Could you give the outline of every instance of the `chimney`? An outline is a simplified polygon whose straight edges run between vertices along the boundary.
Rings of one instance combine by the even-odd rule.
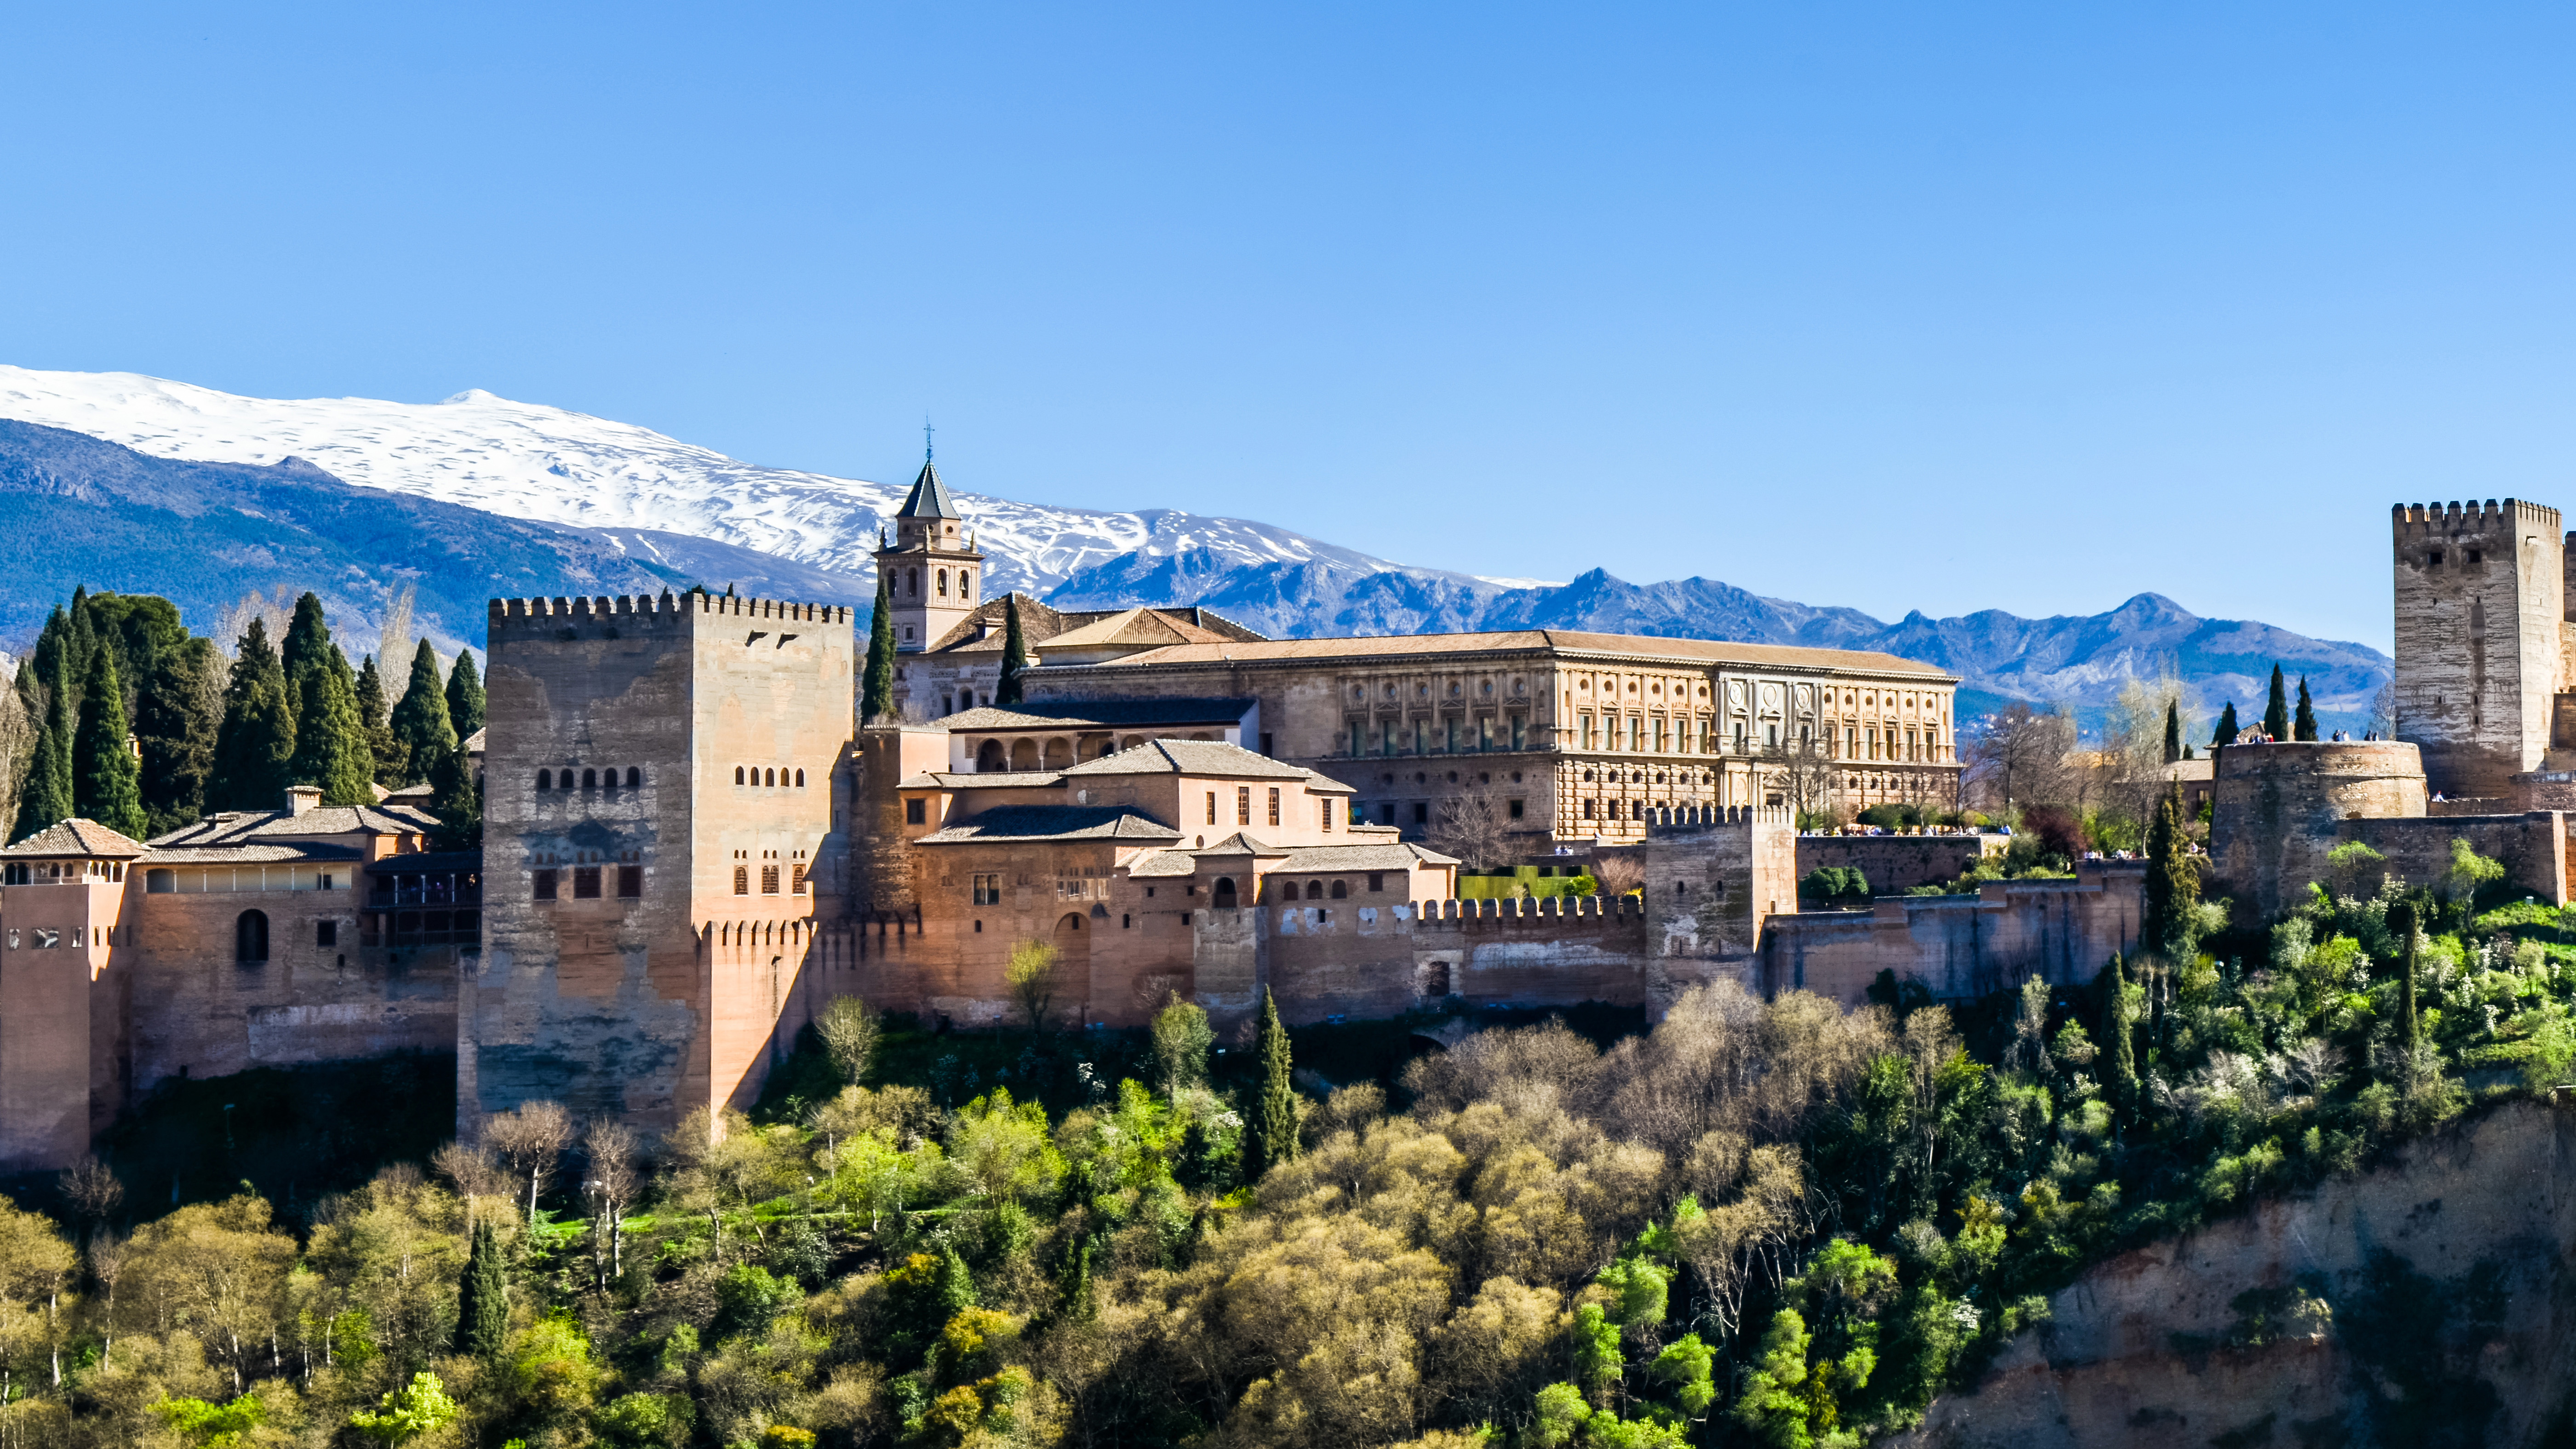
[[[291,817],[301,816],[319,807],[322,793],[319,787],[307,785],[289,786],[286,792],[287,799],[286,812]]]

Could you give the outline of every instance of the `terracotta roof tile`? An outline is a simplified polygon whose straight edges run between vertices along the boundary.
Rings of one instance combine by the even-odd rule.
[[[148,847],[120,833],[87,818],[70,818],[35,833],[1,850],[0,855],[23,856],[77,856],[87,858],[132,858],[144,854]]]
[[[1180,833],[1127,806],[1001,806],[919,838],[923,845],[1035,840],[1116,840],[1140,843],[1178,840]]]

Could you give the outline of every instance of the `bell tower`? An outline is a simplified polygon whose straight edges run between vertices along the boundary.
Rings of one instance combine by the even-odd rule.
[[[927,649],[972,614],[979,600],[983,558],[964,529],[964,522],[926,449],[925,461],[904,504],[894,518],[895,532],[890,546],[882,543],[874,558],[888,584],[897,651],[909,654]]]

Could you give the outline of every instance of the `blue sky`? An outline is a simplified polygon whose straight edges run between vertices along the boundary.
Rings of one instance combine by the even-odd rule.
[[[2571,88],[2576,12],[2563,7],[1170,5],[6,7],[0,15],[0,360],[43,368],[138,370],[250,395],[439,398],[471,386],[632,421],[760,462],[890,478],[912,467],[926,412],[955,486],[1093,507],[1169,506],[1258,518],[1411,562],[1512,576],[1718,577],[1767,594],[1876,612],[2093,612],[2150,589],[2194,608],[2387,647],[2386,509],[2393,501],[2524,495],[2571,508]]]

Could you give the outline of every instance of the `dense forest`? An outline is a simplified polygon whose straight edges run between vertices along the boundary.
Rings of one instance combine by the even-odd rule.
[[[2562,1081],[2576,1050],[2576,916],[2512,896],[2497,865],[2459,846],[2441,879],[2399,883],[2358,845],[2287,919],[2252,926],[2199,899],[2186,825],[2170,801],[2153,826],[2144,949],[2076,988],[2034,981],[1977,1002],[1933,1004],[1890,982],[1858,1008],[1795,992],[1766,1001],[1724,982],[1687,992],[1652,1026],[1604,1009],[1509,1021],[1408,1057],[1406,1022],[1285,1028],[1269,1015],[1221,1041],[1197,1008],[1174,1000],[1144,1033],[1050,1030],[1044,948],[1017,963],[1030,1010],[1003,1030],[945,1033],[844,1000],[809,1031],[754,1112],[696,1116],[659,1142],[540,1102],[493,1121],[479,1148],[445,1147],[271,1200],[252,1188],[172,1207],[169,1179],[120,1160],[29,1185],[0,1226],[0,1445],[1184,1445],[1803,1446],[1857,1442],[1916,1420],[1933,1395],[1965,1385],[2087,1263],[2364,1163],[2465,1110]],[[2386,1325],[2411,1388],[2384,1396],[2403,1443],[2475,1442],[2484,1411],[2475,1387],[2423,1388],[2475,1356],[2458,1320],[2327,1300],[2323,1283],[2248,1309],[2251,1341],[2307,1314]]]
[[[372,654],[354,668],[331,634],[319,597],[307,591],[288,608],[249,603],[220,629],[230,642],[190,635],[175,604],[158,597],[81,591],[53,611],[0,699],[0,817],[14,821],[12,841],[76,815],[146,840],[220,811],[277,810],[291,782],[318,786],[325,805],[373,804],[377,790],[429,783],[449,847],[478,843],[480,810],[460,742],[482,726],[483,690],[470,651],[460,651],[444,678],[436,651],[425,637],[413,648],[398,699]],[[382,634],[396,643],[409,639],[407,596],[401,594]]]

